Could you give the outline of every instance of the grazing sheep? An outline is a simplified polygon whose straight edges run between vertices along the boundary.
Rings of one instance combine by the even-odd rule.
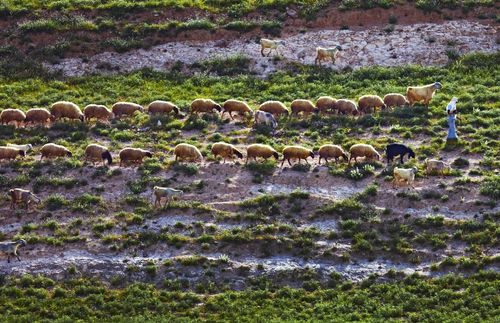
[[[260,40],[261,50],[261,55],[264,56],[268,56],[271,54],[272,50],[275,50],[277,54],[281,55],[279,51],[278,50],[278,46],[284,46],[285,44],[286,43],[282,40],[272,40],[263,38]],[[263,54],[265,49],[269,49],[269,51],[267,55]]]
[[[298,116],[298,114],[302,112],[304,115],[308,115],[312,113],[318,113],[319,110],[318,110],[310,100],[296,99],[291,104],[291,110],[293,115]]]
[[[7,125],[13,121],[16,128],[23,124],[26,118],[26,116],[24,112],[18,109],[4,109],[0,114],[0,124],[4,124]]]
[[[260,105],[258,110],[270,113],[274,115],[275,117],[279,117],[283,114],[288,116],[289,115],[289,111],[283,103],[279,101],[266,101]]]
[[[376,107],[380,107],[383,109],[387,108],[383,100],[383,99],[376,95],[364,95],[359,98],[358,103],[358,111],[361,113],[367,113],[373,108],[374,112],[376,112]]]
[[[413,87],[407,87],[406,96],[409,102],[411,108],[417,102],[423,101],[424,104],[427,108],[429,104],[435,93],[435,91],[442,88],[442,83],[437,82],[423,86]]]
[[[350,115],[357,115],[359,112],[356,104],[354,101],[345,99],[338,99],[336,103],[336,108],[339,114]]]
[[[50,111],[55,120],[66,118],[69,119],[77,119],[83,122],[84,120],[84,115],[81,111],[78,105],[74,103],[66,101],[59,101],[51,105]]]
[[[401,164],[403,164],[404,163],[403,158],[405,154],[408,154],[408,158],[415,158],[415,154],[413,150],[405,145],[396,143],[392,143],[387,145],[386,149],[386,153],[387,161],[388,163],[392,162],[395,156],[400,155]]]
[[[161,203],[161,199],[165,197],[167,199],[166,200],[163,206],[163,208],[172,197],[172,200],[175,196],[179,196],[185,193],[181,190],[179,190],[175,189],[166,187],[154,186],[153,191],[153,193],[155,197],[154,207],[156,208],[157,205],[162,206]]]
[[[393,180],[394,187],[397,183],[402,182],[407,183],[405,184],[410,185],[414,188],[413,184],[417,170],[415,167],[411,168],[408,169],[395,167],[393,171],[393,175],[394,179]]]
[[[329,96],[321,96],[316,102],[316,107],[319,111],[319,112],[323,114],[332,112],[336,110],[337,99],[336,101],[336,99]]]
[[[320,65],[323,60],[331,59],[333,65],[334,64],[335,64],[336,59],[340,51],[342,51],[342,50],[341,46],[337,45],[337,46],[330,48],[316,47],[316,52],[315,65]]]
[[[410,104],[409,103],[405,96],[402,95],[398,93],[390,93],[385,95],[383,99],[384,103],[388,108],[393,107],[402,107],[407,106]]]
[[[238,100],[230,99],[223,103],[223,111],[221,116],[224,116],[224,113],[229,113],[231,119],[234,119],[232,115],[232,112],[236,112],[241,115],[248,114],[250,118],[251,117],[253,116],[253,111],[246,102]]]
[[[319,162],[317,163],[321,164],[321,159],[324,158],[327,164],[328,162],[328,158],[335,158],[335,162],[337,163],[340,156],[341,157],[347,162],[348,160],[348,156],[345,152],[340,146],[336,145],[327,144],[322,146],[321,146],[318,151],[319,157]]]
[[[356,164],[358,156],[359,157],[364,157],[367,159],[371,159],[375,158],[380,161],[380,155],[375,149],[373,146],[366,144],[356,144],[352,146],[351,147],[349,153],[350,154],[349,161],[349,165],[351,161],[354,158]]]
[[[192,145],[184,143],[180,143],[182,144],[178,144],[174,149],[175,159],[176,162],[178,159],[182,160],[186,160],[194,162],[199,160],[201,162],[203,161],[203,157],[201,153],[198,149],[198,148]]]
[[[239,158],[243,158],[243,154],[233,146],[233,145],[222,142],[217,142],[212,145],[211,150],[212,152],[215,157],[219,156],[223,156],[223,161],[225,164],[226,158],[234,159],[234,155],[235,155]]]
[[[179,115],[180,111],[180,110],[176,105],[171,102],[167,101],[166,101],[157,100],[150,103],[147,108],[149,114],[165,114],[169,113],[173,111],[175,115]]]
[[[7,147],[10,147],[15,148],[21,150],[23,150],[27,155],[27,152],[33,149],[33,146],[30,144],[26,144],[22,145],[7,143]]]
[[[276,120],[273,115],[273,114],[266,112],[258,110],[255,114],[255,124],[264,124],[272,127],[273,131],[277,128],[278,124]]]
[[[11,255],[16,256],[19,262],[20,261],[21,261],[19,256],[18,249],[19,246],[24,246],[28,243],[23,239],[19,239],[21,240],[13,241],[8,241],[0,242],[0,252],[2,252],[8,255],[8,263],[10,263],[10,259]]]
[[[122,149],[119,153],[120,161],[120,167],[121,167],[128,162],[132,162],[132,164],[136,163],[137,164],[141,164],[144,158],[147,157],[152,157],[153,153],[147,150],[142,149],[138,148],[132,148],[128,147],[130,148],[126,148]]]
[[[93,164],[97,161],[97,162],[102,161],[103,167],[106,159],[109,165],[113,164],[112,163],[112,157],[110,152],[107,147],[101,145],[95,144],[90,144],[86,147],[85,152],[85,163],[89,160],[91,160]]]
[[[48,126],[51,122],[55,121],[55,118],[47,109],[43,108],[32,108],[27,111],[26,114],[25,124],[27,125],[34,124],[40,124],[44,126]]]
[[[106,122],[110,122],[108,121],[114,117],[114,116],[113,112],[105,106],[104,105],[90,104],[85,107],[83,112],[86,120],[89,121],[92,119],[96,119],[97,121]]]
[[[15,209],[16,204],[23,203],[24,203],[26,210],[28,210],[31,203],[33,202],[37,204],[41,203],[41,199],[37,196],[28,190],[23,189],[19,188],[14,188],[16,189],[10,189],[9,191],[9,195],[11,199],[10,209]]]
[[[257,157],[260,157],[267,161],[267,159],[271,157],[272,156],[277,160],[279,159],[279,155],[276,150],[275,150],[271,147],[269,145],[259,144],[252,144],[248,146],[247,147],[247,156],[245,164],[248,163],[248,159],[253,157],[254,161],[257,161]]]
[[[144,112],[144,108],[140,105],[135,103],[129,102],[118,102],[112,105],[112,112],[113,112],[116,118],[121,118],[122,116],[126,116],[130,117],[133,116],[136,111],[143,112]]]
[[[24,157],[26,154],[24,150],[19,149],[11,147],[1,146],[0,147],[0,160],[6,159],[9,160],[15,159],[18,156]]]
[[[432,159],[426,159],[424,163],[426,167],[426,174],[429,175],[436,173],[442,175],[440,176],[444,176],[444,170],[449,171],[451,170],[451,166],[447,163],[443,161]]]
[[[51,143],[43,145],[40,151],[41,153],[41,159],[39,160],[43,160],[44,157],[49,158],[66,157],[64,156],[71,157],[72,157],[72,153],[65,147],[61,145],[59,145],[52,143]]]
[[[300,165],[301,158],[302,159],[304,159],[308,165],[309,164],[306,158],[310,157],[314,158],[314,154],[312,150],[305,148],[301,146],[287,146],[283,149],[282,153],[283,155],[283,160],[281,164],[282,168],[285,161],[286,160],[290,166],[292,165],[290,161],[290,159],[298,159]]]
[[[197,114],[200,113],[208,113],[213,112],[213,110],[220,112],[222,111],[222,107],[214,101],[210,99],[196,99],[192,101],[191,106],[191,113]]]

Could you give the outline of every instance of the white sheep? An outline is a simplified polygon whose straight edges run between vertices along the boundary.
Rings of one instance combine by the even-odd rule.
[[[8,255],[8,263],[10,263],[10,259],[11,255],[13,255],[17,257],[18,261],[21,261],[19,256],[18,249],[19,246],[24,246],[28,243],[23,239],[19,239],[21,240],[14,241],[10,241],[0,242],[0,252],[2,252]]]
[[[268,56],[271,54],[272,50],[275,50],[277,54],[281,55],[279,51],[278,50],[278,46],[284,46],[285,44],[286,43],[282,40],[272,40],[263,38],[260,40],[261,50],[261,55],[264,56]],[[269,49],[269,51],[267,55],[263,54],[265,49]]]
[[[183,191],[167,187],[154,186],[153,191],[154,197],[155,195],[155,200],[154,207],[155,207],[159,204],[161,208],[161,199],[165,197],[166,199],[164,206],[166,205],[170,198],[174,198],[175,196],[179,196],[183,194]]]

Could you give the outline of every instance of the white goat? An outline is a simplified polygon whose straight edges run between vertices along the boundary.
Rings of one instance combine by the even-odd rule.
[[[273,131],[277,128],[278,124],[273,114],[263,111],[257,110],[255,113],[254,121],[255,119],[255,124],[264,124],[272,127]]]
[[[16,204],[20,203],[24,203],[27,210],[28,208],[29,210],[29,205],[33,202],[37,204],[41,203],[41,199],[37,196],[28,190],[17,188],[13,189],[9,189],[9,195],[11,199],[10,209],[15,209]]]
[[[171,188],[165,187],[154,186],[153,191],[153,193],[155,197],[155,201],[154,205],[155,207],[159,204],[161,208],[161,200],[164,196],[166,199],[165,204],[162,206],[165,206],[169,200],[170,199],[176,197],[174,196],[179,196],[183,194],[183,192],[184,191]]]
[[[330,48],[317,47],[316,50],[316,54],[315,63],[316,65],[320,65],[323,60],[331,59],[333,65],[334,63],[335,65],[335,61],[339,53],[339,51],[343,51],[342,50],[341,46],[337,45],[337,46]]]
[[[33,146],[30,144],[26,144],[22,145],[7,143],[7,147],[10,147],[15,148],[21,150],[22,150],[26,153],[25,154],[29,151],[33,149]]]
[[[414,188],[413,184],[417,170],[415,167],[411,168],[408,169],[395,167],[393,173],[393,177],[394,177],[393,181],[394,185],[398,182],[404,182]]]
[[[277,54],[279,54],[281,55],[279,51],[278,50],[278,46],[284,46],[285,44],[286,43],[282,40],[273,40],[262,38],[260,41],[261,48],[261,52],[262,56],[268,56],[271,54],[272,50],[275,50]],[[265,49],[269,49],[269,51],[267,55],[263,54]]]
[[[18,261],[21,261],[19,257],[18,251],[18,247],[20,246],[24,246],[27,244],[25,240],[21,239],[20,240],[14,241],[10,241],[0,242],[0,252],[6,253],[8,256],[8,263],[10,263],[10,259],[11,255],[13,255],[17,257]]]

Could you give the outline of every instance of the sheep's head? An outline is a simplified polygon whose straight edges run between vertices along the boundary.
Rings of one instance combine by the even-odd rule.
[[[83,114],[80,114],[79,116],[79,120],[82,122],[84,122],[84,118],[85,119]]]
[[[339,45],[337,45],[336,48],[338,51],[342,51],[342,47]]]
[[[277,152],[273,152],[273,157],[277,160],[279,160],[279,154]]]
[[[146,158],[147,157],[153,157],[153,154],[151,152],[147,151],[145,153]]]
[[[66,152],[66,156],[71,157],[72,157],[72,153],[68,150]]]
[[[144,107],[140,106],[139,105],[138,109],[140,112],[144,112]]]
[[[223,111],[222,110],[222,109],[221,105],[217,104],[215,104],[214,106],[214,110],[215,109],[219,112]]]
[[[387,105],[385,104],[384,103],[381,107],[383,111],[384,110],[387,109]]]
[[[109,151],[104,151],[106,152],[103,152],[101,156],[104,161],[105,158],[108,162],[108,165],[111,165],[112,163],[112,157]]]
[[[435,82],[433,85],[434,89],[435,89],[437,90],[442,88],[442,84],[439,82]]]
[[[315,157],[315,155],[313,151],[310,151],[309,154],[310,157],[313,158]]]
[[[241,159],[242,157],[243,159],[243,154],[239,151],[235,149],[234,148],[234,152],[237,157]]]
[[[285,46],[283,45],[285,45],[285,41],[283,40],[276,40],[275,42],[279,45]]]
[[[19,154],[21,157],[25,157],[26,154],[24,150],[19,150]]]
[[[175,107],[174,105],[173,110],[176,116],[177,115],[180,113],[180,109],[176,106]]]
[[[16,242],[16,243],[22,246],[25,246],[27,244],[26,240],[22,239],[21,239]]]

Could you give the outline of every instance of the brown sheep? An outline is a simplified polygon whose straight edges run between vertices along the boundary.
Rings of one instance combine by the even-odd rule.
[[[178,144],[174,149],[175,159],[176,162],[178,159],[182,160],[186,160],[194,162],[198,160],[202,162],[203,161],[203,157],[200,151],[195,146],[188,144],[184,143],[180,143],[182,144]]]
[[[336,104],[336,108],[339,114],[352,115],[356,115],[359,113],[358,110],[356,103],[354,101],[345,99],[339,99]]]
[[[46,144],[41,148],[40,153],[41,151],[41,156],[40,160],[43,160],[44,157],[47,158],[67,157],[72,157],[72,153],[65,147],[61,145],[59,145],[52,143],[48,143],[50,144]]]
[[[112,119],[114,115],[112,111],[105,106],[104,105],[90,104],[85,107],[83,112],[86,120],[89,121],[92,119],[95,119],[99,121],[105,122],[109,122],[109,119]]]
[[[283,155],[283,160],[281,164],[282,168],[286,159],[291,167],[291,164],[290,159],[298,159],[300,164],[301,159],[304,159],[308,165],[309,164],[306,158],[310,157],[314,158],[314,154],[312,150],[305,148],[301,146],[287,146],[283,149],[282,153]]]
[[[16,128],[23,124],[26,118],[26,116],[24,112],[18,109],[4,109],[0,114],[0,124],[5,124],[7,125],[13,121]]]
[[[337,100],[329,96],[321,96],[316,102],[316,107],[319,111],[320,113],[324,114],[328,113],[333,112],[336,110],[336,106]]]
[[[279,155],[276,150],[275,150],[271,147],[269,145],[259,144],[252,144],[247,147],[247,155],[246,162],[244,163],[248,163],[248,159],[253,157],[254,161],[257,161],[257,157],[260,157],[267,161],[267,159],[271,157],[272,156],[277,160],[279,159]]]
[[[65,101],[59,101],[51,105],[50,111],[54,118],[56,120],[65,118],[70,119],[77,119],[83,122],[84,120],[84,116],[79,107],[79,106],[71,102]]]
[[[91,160],[93,164],[97,161],[102,161],[104,167],[104,161],[107,160],[109,165],[113,164],[112,163],[112,158],[111,153],[110,153],[108,148],[104,146],[96,144],[90,144],[86,147],[85,152],[85,161]]]
[[[112,112],[113,112],[116,118],[121,118],[122,116],[126,116],[130,117],[133,116],[136,111],[143,112],[144,112],[144,108],[140,105],[135,103],[127,102],[118,102],[112,105]]]
[[[367,113],[373,108],[374,112],[376,112],[376,107],[380,107],[385,110],[386,106],[383,100],[383,99],[376,95],[364,95],[359,98],[358,103],[358,111],[361,113]]]
[[[356,144],[352,146],[351,146],[350,150],[349,165],[351,161],[354,157],[355,164],[357,162],[357,158],[360,157],[364,157],[367,159],[371,159],[375,158],[380,161],[380,154],[375,150],[373,146],[366,144]]]
[[[388,108],[393,107],[400,107],[407,106],[410,104],[409,103],[405,96],[402,95],[398,93],[390,93],[385,95],[383,99],[384,103]]]
[[[120,167],[121,167],[128,162],[132,162],[132,164],[140,164],[142,163],[144,158],[147,157],[151,157],[154,155],[150,151],[138,148],[124,148],[119,152],[120,162]]]
[[[423,101],[424,104],[427,108],[429,104],[435,93],[435,91],[442,88],[441,83],[435,81],[435,83],[423,86],[413,87],[407,87],[406,96],[409,102],[411,108],[417,102]]]
[[[39,204],[41,201],[41,199],[31,192],[27,190],[19,188],[14,188],[16,189],[10,189],[9,191],[9,195],[11,199],[10,209],[15,209],[16,204],[23,203],[24,203],[26,210],[28,210],[31,203],[32,202]]]
[[[4,160],[4,159],[8,160],[12,160],[16,158],[17,156],[21,156],[22,159],[26,154],[24,150],[11,147],[1,146],[0,147],[0,160]]]
[[[289,111],[283,103],[279,101],[266,101],[260,105],[258,110],[270,113],[274,115],[275,117],[279,117],[283,114],[287,116],[289,115]]]
[[[321,159],[325,159],[326,163],[328,163],[328,158],[335,158],[335,162],[337,163],[339,158],[342,157],[346,162],[348,161],[348,157],[344,150],[340,146],[336,145],[327,144],[322,146],[318,149],[319,159],[318,163],[321,164]]]
[[[293,115],[298,116],[298,114],[302,112],[304,115],[308,115],[312,113],[318,113],[319,110],[318,110],[310,100],[296,99],[291,104],[291,110]]]
[[[175,115],[179,115],[180,111],[180,110],[176,105],[171,102],[167,101],[166,101],[157,100],[150,103],[147,108],[149,114],[165,114],[169,113],[173,111]]]
[[[222,115],[223,117],[226,112],[230,114],[229,115],[231,119],[234,119],[232,113],[236,112],[241,115],[248,114],[250,118],[251,117],[253,116],[253,111],[246,102],[238,100],[230,99],[223,103],[223,110]]]
[[[29,109],[26,113],[26,117],[25,121],[26,125],[36,124],[40,124],[44,126],[49,126],[51,122],[55,121],[55,117],[46,109],[42,108],[31,108],[33,109]]]
[[[215,157],[219,156],[223,157],[223,161],[225,164],[226,158],[233,159],[235,154],[238,158],[243,158],[243,154],[233,146],[233,145],[222,142],[217,142],[212,145],[211,150],[213,154]]]
[[[213,112],[213,110],[220,112],[222,111],[222,107],[214,101],[210,99],[196,99],[192,101],[191,106],[191,113],[195,114],[202,113],[208,113]]]

